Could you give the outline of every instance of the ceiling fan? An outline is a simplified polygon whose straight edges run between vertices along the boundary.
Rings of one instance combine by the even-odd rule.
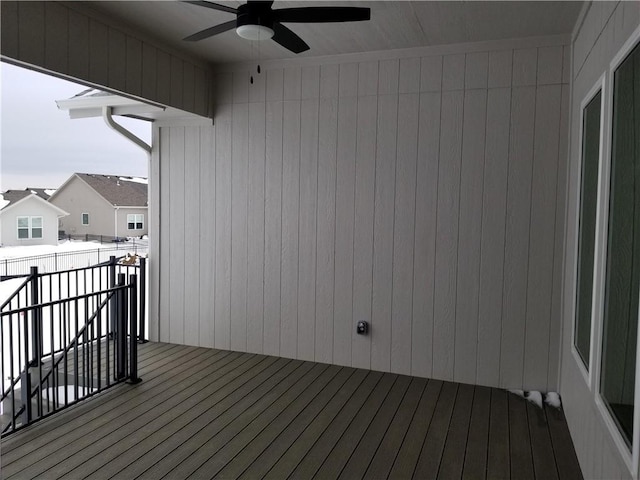
[[[236,19],[208,28],[187,37],[183,40],[190,41],[199,41],[235,28],[237,34],[243,38],[251,40],[265,40],[271,38],[280,45],[296,54],[309,50],[309,46],[296,34],[281,23],[318,23],[364,21],[370,19],[370,9],[358,7],[308,7],[272,9],[273,1],[248,0],[246,4],[240,5],[238,9],[207,1],[185,0],[186,3],[235,14]]]

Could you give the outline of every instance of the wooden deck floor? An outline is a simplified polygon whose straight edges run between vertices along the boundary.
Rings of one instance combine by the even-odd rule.
[[[265,356],[156,343],[142,345],[139,353],[142,384],[121,385],[4,439],[1,445],[1,466],[3,479],[42,478],[150,479],[215,478],[329,479],[384,478],[506,478],[575,479],[582,478],[562,411],[546,408],[542,410],[516,396],[501,390]]]

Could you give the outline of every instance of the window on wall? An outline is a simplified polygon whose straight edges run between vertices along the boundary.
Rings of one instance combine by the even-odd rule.
[[[41,216],[21,216],[17,218],[17,233],[18,239],[37,239],[42,238],[43,232],[43,220]]]
[[[130,230],[142,230],[144,227],[144,214],[127,214],[127,228]]]
[[[89,225],[89,213],[82,213],[81,217],[82,225]]]
[[[607,249],[606,258],[602,356],[600,389],[602,398],[627,443],[631,445],[633,434],[638,317],[638,304],[640,284],[640,46],[636,46],[615,71],[613,83],[613,106],[610,186]]]
[[[590,367],[591,327],[593,288],[594,254],[596,227],[596,214],[598,187],[598,172],[600,156],[600,139],[601,91],[597,92],[583,110],[582,149],[578,242],[577,285],[574,346],[588,372]]]

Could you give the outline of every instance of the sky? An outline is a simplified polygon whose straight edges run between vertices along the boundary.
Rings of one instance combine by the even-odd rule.
[[[0,190],[34,188],[57,188],[75,172],[147,177],[148,155],[141,149],[108,127],[101,118],[70,119],[67,112],[58,109],[55,101],[70,98],[88,87],[9,64],[0,61]],[[116,121],[147,143],[151,144],[151,123],[122,117],[113,117]]]

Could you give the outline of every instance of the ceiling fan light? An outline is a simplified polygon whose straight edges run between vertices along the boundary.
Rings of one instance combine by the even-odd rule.
[[[241,37],[248,40],[255,41],[260,41],[269,39],[274,36],[274,30],[266,26],[261,25],[257,24],[248,24],[244,25],[241,25],[236,28],[236,33]]]

